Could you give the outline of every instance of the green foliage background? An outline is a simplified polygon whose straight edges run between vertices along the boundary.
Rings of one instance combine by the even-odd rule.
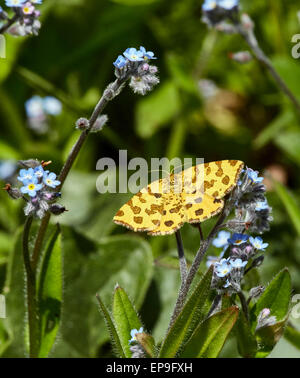
[[[149,162],[152,157],[203,157],[207,161],[226,159],[241,159],[250,167],[262,171],[276,163],[286,175],[288,191],[282,185],[275,185],[267,195],[275,217],[271,231],[263,237],[269,244],[264,265],[259,269],[259,277],[252,276],[248,285],[260,282],[267,284],[278,271],[287,265],[292,275],[294,294],[300,293],[300,177],[300,138],[299,117],[266,71],[255,60],[243,66],[227,58],[229,53],[248,49],[239,36],[221,34],[207,28],[201,21],[201,0],[45,0],[42,8],[42,28],[39,37],[15,38],[7,35],[7,59],[0,62],[0,159],[17,159],[35,158],[53,161],[52,170],[58,172],[78,134],[73,127],[78,116],[88,116],[105,87],[114,78],[112,61],[128,47],[142,45],[155,52],[160,73],[161,84],[145,97],[134,95],[128,87],[106,108],[110,120],[102,133],[89,138],[64,189],[61,202],[69,209],[69,213],[52,221],[62,223],[63,298],[61,326],[58,331],[58,339],[50,355],[64,357],[111,356],[108,334],[97,309],[95,295],[98,290],[109,307],[116,282],[124,287],[140,310],[147,329],[153,333],[157,341],[162,339],[179,286],[179,273],[170,262],[157,263],[156,259],[166,256],[176,256],[175,238],[171,236],[149,238],[145,235],[135,235],[113,224],[112,216],[131,194],[97,194],[96,189],[96,161],[103,156],[118,159],[118,149],[128,149],[128,158],[145,157]],[[23,271],[17,231],[24,221],[21,203],[10,200],[4,192],[0,192],[0,291],[8,296],[8,319],[0,321],[0,352],[5,349],[4,355],[22,356],[24,352],[20,346],[24,338]],[[257,37],[278,70],[300,101],[300,63],[291,56],[291,37],[299,32],[298,7],[293,0],[278,1],[242,0],[242,7],[255,20]],[[63,113],[51,122],[50,132],[43,136],[36,135],[27,127],[24,102],[34,94],[55,96],[63,102]],[[190,261],[199,244],[197,231],[187,224],[183,230],[183,241]],[[199,80],[212,79],[219,88],[219,93],[208,101],[201,96]],[[300,356],[300,351],[283,339],[270,356]],[[230,340],[222,352],[224,356],[237,356],[236,345]],[[211,224],[210,220],[203,226],[206,231]],[[212,248],[210,254],[219,252]]]

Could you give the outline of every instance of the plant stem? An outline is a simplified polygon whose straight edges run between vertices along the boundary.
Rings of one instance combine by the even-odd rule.
[[[175,234],[177,243],[178,255],[179,259],[181,282],[185,284],[188,273],[187,263],[185,257],[184,253],[184,249],[180,231],[179,229]]]
[[[36,358],[38,357],[40,337],[39,332],[39,321],[37,304],[36,297],[36,278],[34,273],[32,270],[30,262],[29,243],[29,236],[33,218],[31,217],[27,217],[26,220],[23,233],[23,238],[22,242],[24,263],[26,274],[26,281],[27,299],[28,313],[29,335],[29,356],[32,358]]]
[[[245,297],[243,293],[241,292],[239,292],[238,295],[239,296],[242,307],[242,309],[244,313],[247,320],[248,322],[249,320],[249,316],[248,305]]]
[[[12,18],[7,20],[7,23],[0,28],[0,34],[2,34],[6,32],[12,24],[16,22],[18,19],[19,17],[16,13]]]
[[[43,244],[51,216],[51,214],[47,213],[42,220],[40,226],[36,239],[31,260],[28,247],[29,233],[32,222],[32,217],[28,217],[25,224],[23,238],[23,247],[24,263],[26,271],[27,285],[27,294],[28,314],[30,349],[30,357],[38,357],[40,340],[40,328],[37,303],[36,290],[36,276],[37,268],[42,249]],[[103,94],[92,114],[89,121],[89,126],[86,130],[82,131],[77,141],[74,145],[60,173],[58,178],[61,182],[61,186],[57,189],[61,190],[66,179],[82,147],[97,119],[109,101],[117,94],[118,94],[125,80],[123,79],[116,79]]]
[[[198,251],[190,269],[187,276],[185,283],[181,283],[181,285],[176,303],[173,312],[168,329],[172,326],[176,318],[183,307],[189,290],[196,274],[205,254],[217,232],[223,227],[223,223],[231,211],[233,206],[231,199],[229,197],[227,205],[226,204],[219,218],[214,227],[208,236],[207,239],[203,240]]]
[[[278,73],[274,67],[269,59],[264,52],[260,47],[256,37],[252,29],[245,29],[241,23],[237,22],[235,25],[237,31],[244,39],[252,51],[258,61],[262,63],[269,71],[281,89],[290,100],[300,114],[300,103],[295,96],[288,87],[285,82]]]
[[[70,153],[59,175],[58,180],[62,182],[58,190],[61,190],[66,179],[75,161],[81,150],[81,149],[97,119],[107,104],[110,100],[105,91],[94,109],[89,121],[89,128],[81,132],[80,136],[72,148]],[[50,220],[51,214],[47,213],[41,222],[41,223],[36,240],[32,257],[32,266],[35,271],[36,269],[40,255],[47,228]],[[111,91],[115,93],[120,89],[125,80],[117,79],[111,85]]]

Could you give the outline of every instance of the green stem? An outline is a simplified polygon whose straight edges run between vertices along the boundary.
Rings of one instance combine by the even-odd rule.
[[[67,177],[89,134],[92,128],[100,115],[110,100],[105,90],[104,93],[100,99],[98,103],[94,109],[92,114],[89,120],[89,128],[83,131],[80,135],[78,139],[72,148],[66,161],[60,173],[58,178],[61,183],[60,187],[57,189],[61,190]],[[42,220],[38,233],[35,244],[32,257],[32,267],[34,271],[36,271],[44,240],[51,215],[48,212]],[[116,93],[119,91],[125,80],[117,79],[111,85],[110,91]]]
[[[274,79],[277,83],[279,87],[283,92],[290,100],[293,104],[300,114],[300,103],[296,97],[288,87],[284,80],[281,77],[272,64],[272,63],[260,47],[256,37],[252,29],[248,30],[244,28],[240,22],[235,22],[235,26],[238,32],[244,39],[252,51],[258,61],[267,68]]]
[[[26,282],[28,314],[29,334],[29,356],[32,358],[36,358],[38,357],[40,337],[39,330],[39,323],[38,310],[36,298],[36,280],[35,275],[31,268],[29,248],[29,236],[33,218],[31,217],[27,217],[24,228],[23,235],[22,245],[23,249],[23,255],[24,263],[26,274]]]

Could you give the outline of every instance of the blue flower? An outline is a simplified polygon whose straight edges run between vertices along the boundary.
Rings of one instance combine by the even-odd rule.
[[[236,233],[234,234],[233,234],[232,238],[228,239],[228,242],[231,244],[236,245],[240,245],[248,241],[248,235]]]
[[[155,54],[151,51],[148,51],[147,53],[146,49],[142,46],[140,48],[140,52],[142,52],[144,58],[149,59],[158,59],[153,55]]]
[[[219,256],[208,256],[207,259],[206,266],[209,268],[211,265],[217,263],[215,262],[219,262],[219,260],[223,257],[225,253],[225,248],[220,254]]]
[[[267,201],[261,202],[263,201],[260,201],[256,203],[255,211],[260,211],[269,209],[269,205],[268,205]]]
[[[29,170],[23,169],[20,170],[18,180],[24,183],[28,181],[28,182],[33,181],[34,181],[36,177],[35,178],[34,170],[31,168],[27,169]]]
[[[25,104],[26,113],[29,118],[33,118],[40,117],[44,115],[43,104],[43,99],[39,96],[33,96],[33,97],[26,101]]]
[[[11,7],[20,7],[28,0],[6,0],[5,3],[6,6]]]
[[[2,180],[6,180],[12,176],[15,173],[16,169],[16,163],[12,161],[8,160],[2,160],[4,161],[0,161],[0,179]]]
[[[115,62],[113,64],[116,68],[120,69],[124,67],[127,63],[127,60],[121,55],[119,55]]]
[[[212,243],[215,247],[220,248],[222,248],[228,245],[228,239],[230,238],[231,234],[230,232],[224,231],[220,231],[217,236],[213,241]]]
[[[130,344],[136,341],[136,334],[141,333],[143,333],[143,328],[142,326],[139,330],[135,329],[132,329],[130,333],[131,337],[130,341],[129,339],[129,344]]]
[[[129,48],[123,53],[126,58],[131,61],[143,61],[144,59],[142,51],[139,51],[135,48]]]
[[[258,250],[262,250],[262,251],[266,248],[267,248],[269,244],[267,243],[263,243],[263,241],[261,237],[254,237],[256,238],[250,237],[249,240],[253,247]]]
[[[227,259],[223,259],[219,262],[215,263],[215,272],[218,277],[224,277],[230,273],[232,269],[232,267],[230,263]]]
[[[60,185],[61,183],[60,181],[56,180],[56,174],[52,172],[48,173],[49,172],[45,172],[43,180],[46,185],[50,187],[54,188]]]
[[[44,0],[29,0],[32,2],[30,3],[37,4],[42,4],[42,1]]]
[[[238,6],[239,4],[239,0],[219,0],[218,3],[219,6],[224,9],[229,10],[233,9],[233,8]]]
[[[35,177],[40,178],[42,178],[43,177],[45,172],[42,166],[41,165],[35,168],[34,169],[34,173]]]
[[[257,171],[252,170],[251,168],[247,168],[247,172],[246,170],[249,179],[254,183],[260,183],[265,179],[262,177],[258,177],[259,172]]]
[[[218,5],[216,0],[205,0],[205,1],[202,6],[202,10],[205,11],[210,11],[214,10],[217,6]]]
[[[27,194],[31,197],[35,197],[37,193],[37,191],[41,190],[43,186],[42,184],[38,184],[38,182],[37,178],[35,178],[31,181],[26,181],[24,182],[24,186],[20,188],[21,193],[26,194]]]
[[[230,259],[229,261],[233,269],[234,268],[239,269],[243,268],[247,265],[248,261],[244,261],[244,262],[239,258],[235,259]]]
[[[48,96],[43,99],[43,108],[44,110],[47,114],[55,116],[60,114],[62,110],[62,105],[60,101],[56,98],[52,96]]]

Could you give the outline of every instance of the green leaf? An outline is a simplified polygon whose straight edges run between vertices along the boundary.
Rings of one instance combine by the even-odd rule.
[[[239,317],[234,329],[237,339],[238,350],[240,355],[244,358],[253,358],[255,355],[257,351],[257,343],[255,338],[251,331],[251,328],[249,323],[245,317],[244,313],[240,311]]]
[[[108,310],[102,301],[99,295],[97,294],[96,296],[99,303],[99,309],[103,316],[108,330],[111,338],[111,341],[115,351],[115,353],[118,357],[125,358],[125,354],[123,349],[117,332],[112,318]]]
[[[41,337],[41,342],[39,356],[43,358],[47,357],[52,348],[56,338],[60,323],[61,308],[62,300],[62,282],[63,278],[62,271],[62,264],[61,243],[60,230],[58,226],[54,234],[49,243],[42,263],[38,289],[38,300],[40,311]]]
[[[210,317],[198,326],[185,346],[183,351],[180,357],[185,358],[217,358],[226,340],[238,317],[239,309],[235,306],[219,312]]]
[[[273,140],[274,138],[278,140],[277,136],[282,134],[282,130],[292,123],[295,118],[294,113],[290,111],[286,111],[281,114],[273,121],[266,127],[264,128],[254,141],[254,147],[255,149],[259,149],[263,147],[269,142]]]
[[[155,342],[154,338],[150,335],[143,332],[144,333],[138,333],[136,336],[137,341],[142,347],[145,352],[149,358],[154,358],[156,353]]]
[[[291,326],[288,325],[285,330],[284,335],[285,339],[286,339],[293,345],[298,349],[300,350],[300,331],[297,330]]]
[[[129,299],[127,293],[119,285],[115,289],[113,301],[113,316],[116,327],[120,340],[123,349],[125,354],[126,358],[130,358],[131,354],[129,341],[131,338],[130,334],[131,330],[135,329],[139,330],[142,325],[137,313],[133,305]]]
[[[162,358],[171,358],[175,357],[183,343],[188,339],[201,320],[202,316],[201,312],[210,291],[213,267],[211,267],[203,278],[198,284],[175,321],[173,325],[168,332],[160,350],[159,357]]]
[[[117,282],[121,285],[128,287],[128,293],[138,310],[142,304],[152,277],[153,265],[152,253],[148,243],[137,237],[131,235],[115,236],[105,238],[98,242],[87,237],[68,227],[62,227],[62,247],[64,259],[64,284],[62,318],[59,337],[51,353],[51,357],[61,357],[60,353],[63,349],[64,356],[94,357],[101,345],[109,340],[109,334],[105,326],[105,322],[99,315],[95,294],[99,292],[104,303],[110,303],[113,290]]]
[[[264,327],[259,329],[256,333],[257,342],[259,346],[259,350],[256,355],[255,357],[258,358],[264,358],[268,356],[270,354],[274,347],[280,339],[283,334],[284,330],[284,328],[287,318],[282,321],[270,326]]]
[[[290,131],[280,132],[276,134],[275,139],[275,144],[291,159],[300,166],[300,133],[298,130],[292,131],[293,130]]]
[[[256,320],[259,314],[262,310],[266,308],[270,309],[271,316],[276,316],[277,321],[280,321],[285,318],[288,312],[289,308],[291,292],[291,278],[288,269],[284,269],[278,273],[268,286],[264,292],[258,300],[256,304],[251,311],[252,315],[254,312]],[[258,322],[255,320],[252,325],[252,331],[254,331]]]
[[[275,189],[285,208],[299,236],[300,236],[300,212],[299,205],[295,198],[294,197],[286,187],[279,183],[275,181],[274,183],[275,187]]]
[[[173,82],[169,81],[159,87],[151,94],[141,100],[138,104],[136,114],[136,129],[139,136],[143,138],[149,138],[156,133],[159,128],[172,120],[177,114],[180,107],[179,95],[176,87]]]
[[[6,330],[11,336],[10,343],[5,345],[2,352],[2,357],[6,357],[23,358],[26,354],[24,329],[25,309],[24,286],[24,278],[25,274],[23,265],[22,252],[22,228],[17,232],[15,245],[8,259],[7,277],[4,289],[6,300],[6,319],[3,319],[4,326]]]

